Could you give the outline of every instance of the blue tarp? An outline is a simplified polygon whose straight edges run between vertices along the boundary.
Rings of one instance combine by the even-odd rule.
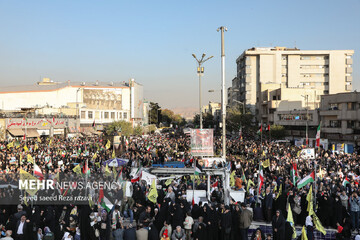
[[[184,168],[185,166],[183,162],[173,161],[175,162],[167,162],[163,164],[153,164],[152,167],[156,167],[161,168],[165,167],[168,168]]]

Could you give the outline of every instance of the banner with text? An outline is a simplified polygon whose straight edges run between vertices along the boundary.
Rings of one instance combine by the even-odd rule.
[[[191,155],[194,156],[212,156],[214,155],[213,148],[213,129],[191,129]]]

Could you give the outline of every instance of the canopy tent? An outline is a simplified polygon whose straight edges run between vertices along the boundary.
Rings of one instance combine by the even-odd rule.
[[[15,137],[18,136],[24,136],[25,134],[23,130],[21,129],[8,129],[8,131],[11,135]]]
[[[33,128],[30,128],[26,129],[26,137],[30,137],[30,138],[34,137],[38,137],[40,136],[38,132],[37,133],[37,129]]]

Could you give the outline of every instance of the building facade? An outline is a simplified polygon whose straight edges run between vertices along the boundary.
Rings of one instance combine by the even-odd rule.
[[[131,122],[135,125],[144,125],[143,106],[143,86],[137,83],[132,79],[127,82],[111,82],[107,83],[101,82],[72,82],[70,81],[61,83],[52,81],[46,78],[36,84],[19,86],[3,87],[0,90],[0,108],[3,112],[10,111],[18,111],[25,108],[36,109],[36,114],[59,116],[61,115],[72,116],[79,119],[79,123],[81,127],[89,127],[93,125],[101,125],[110,123],[114,121],[123,120]]]
[[[321,99],[320,115],[321,119],[321,127],[322,137],[329,139],[329,141],[336,143],[342,143],[351,142],[355,143],[360,147],[360,93],[356,92],[349,93],[342,93],[330,95],[322,96]]]
[[[235,104],[234,100],[242,102],[254,113],[258,122],[275,124],[274,113],[282,111],[286,112],[306,109],[311,110],[319,108],[320,104],[321,96],[343,92],[351,92],[352,88],[352,60],[353,50],[302,50],[295,48],[275,47],[273,48],[254,48],[246,50],[240,55],[236,61],[237,65],[237,76],[232,81],[231,93],[228,94],[228,103],[231,105]]]

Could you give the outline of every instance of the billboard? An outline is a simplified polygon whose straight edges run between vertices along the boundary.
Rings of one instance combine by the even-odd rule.
[[[191,155],[194,156],[212,156],[214,155],[213,148],[213,129],[191,129]]]

